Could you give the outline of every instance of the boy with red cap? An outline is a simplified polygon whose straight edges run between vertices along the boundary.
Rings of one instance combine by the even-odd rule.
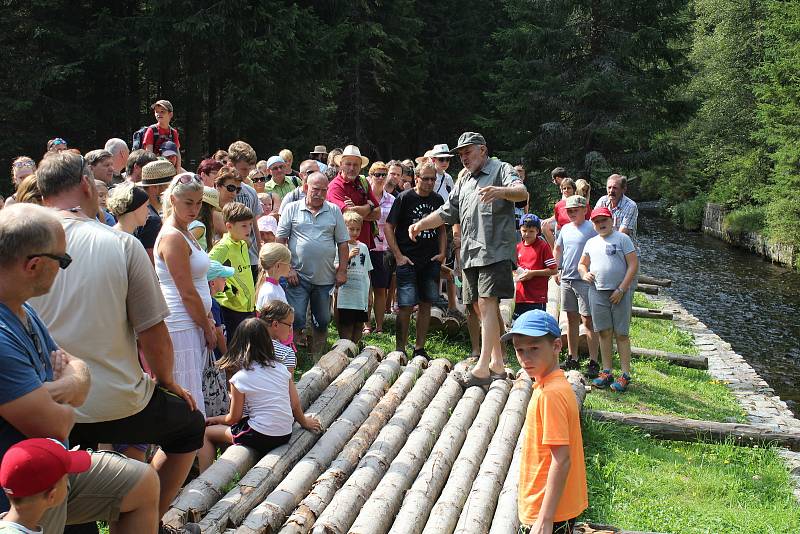
[[[40,521],[45,511],[59,505],[67,497],[67,475],[86,472],[91,467],[91,455],[85,451],[69,451],[57,440],[46,438],[32,438],[20,442],[9,448],[3,458],[0,467],[0,483],[10,503],[10,511],[0,515],[0,533],[21,533],[26,534],[42,532]]]
[[[631,379],[630,368],[631,352],[629,334],[632,306],[632,296],[635,289],[634,282],[638,268],[638,259],[633,241],[627,234],[614,229],[611,211],[606,207],[594,208],[591,214],[591,220],[597,235],[586,242],[578,268],[581,277],[590,284],[589,291],[589,303],[591,312],[593,329],[599,334],[603,370],[593,382],[594,386],[602,388],[610,386],[614,391],[622,392],[626,390]],[[615,380],[612,371],[612,335],[616,336],[622,371],[622,375]]]

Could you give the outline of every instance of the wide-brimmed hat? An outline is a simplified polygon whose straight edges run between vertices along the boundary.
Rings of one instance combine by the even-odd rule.
[[[430,152],[432,152],[432,157],[443,158],[450,158],[454,155],[449,152],[451,152],[447,144],[437,144],[432,148]]]
[[[433,151],[431,150],[427,150],[424,155],[419,157],[415,158],[415,162],[419,165],[423,163],[426,160],[433,156]]]
[[[344,149],[342,153],[334,157],[334,164],[341,167],[341,162],[344,157],[357,157],[361,159],[361,168],[366,167],[369,163],[369,159],[361,155],[360,150],[357,146],[353,145],[347,145]]]
[[[209,204],[214,208],[218,210],[220,209],[219,200],[219,194],[216,188],[204,186],[203,195],[203,202]]]
[[[146,164],[142,169],[142,180],[137,185],[143,187],[161,185],[168,185],[176,174],[176,170],[172,163],[167,160],[157,160]]]
[[[456,147],[451,150],[451,154],[456,154],[458,150],[467,146],[472,145],[486,145],[486,141],[484,137],[479,133],[473,132],[464,132],[459,138]]]
[[[309,153],[311,154],[326,154],[328,153],[327,149],[325,145],[315,145],[314,150]]]

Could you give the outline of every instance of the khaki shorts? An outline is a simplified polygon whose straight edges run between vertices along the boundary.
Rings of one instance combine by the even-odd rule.
[[[150,467],[146,464],[125,457],[113,451],[91,452],[92,460],[90,469],[83,473],[69,476],[69,486],[67,498],[60,506],[46,511],[40,523],[44,532],[62,532],[66,524],[79,524],[97,521],[115,522],[119,518],[122,499],[136,486]]]
[[[566,312],[578,312],[585,317],[591,316],[591,312],[589,304],[589,290],[590,284],[583,280],[578,279],[570,280],[561,279],[561,290],[562,310]]]
[[[463,277],[462,296],[464,304],[475,303],[479,297],[494,297],[499,299],[514,298],[515,284],[513,278],[513,266],[511,261],[505,260],[485,266],[463,268]]]

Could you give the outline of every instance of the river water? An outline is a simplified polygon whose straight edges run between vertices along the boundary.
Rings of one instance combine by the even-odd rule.
[[[745,250],[733,247],[722,241],[702,234],[683,231],[653,211],[642,210],[638,223],[639,240],[642,251],[642,272],[651,276],[669,278],[674,284],[665,291],[732,346],[733,350],[744,357],[790,407],[795,414],[800,413],[800,273],[772,264]]]

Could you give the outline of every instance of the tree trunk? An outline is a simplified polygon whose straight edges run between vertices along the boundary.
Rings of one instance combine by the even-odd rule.
[[[378,434],[414,385],[421,370],[426,364],[426,359],[417,356],[407,367],[389,391],[384,396],[332,464],[316,481],[311,492],[303,500],[286,522],[280,534],[307,534],[311,529],[318,518],[353,471]]]
[[[489,534],[508,534],[517,532],[518,528],[520,524],[518,516],[518,492],[522,455],[522,447],[524,439],[524,431],[519,434],[513,454],[512,461],[502,488],[500,492]]]
[[[434,399],[426,409],[418,425],[410,435],[404,446],[362,508],[358,516],[350,528],[349,534],[385,534],[389,529],[401,505],[405,493],[414,481],[424,462],[428,457],[450,415],[463,393],[463,388],[453,379],[445,381]]]
[[[222,534],[229,524],[238,525],[257,503],[276,487],[291,467],[304,455],[308,452],[321,436],[295,426],[289,443],[271,451],[258,462],[226,496],[213,506],[207,515],[199,523],[204,534]],[[377,359],[378,349],[368,347],[342,372],[314,403],[308,411],[321,422],[323,428],[327,427],[338,417],[378,364]]]
[[[708,369],[708,359],[705,357],[686,354],[673,353],[657,350],[633,347],[631,349],[632,354],[636,356],[644,356],[664,360],[677,365],[689,368],[702,369]]]
[[[671,287],[673,281],[669,279],[657,278],[639,274],[638,278],[638,282],[646,284],[654,285],[664,287]]]
[[[638,414],[627,414],[595,410],[589,410],[588,414],[595,420],[613,422],[640,428],[656,438],[662,439],[695,442],[726,442],[732,440],[742,446],[759,445],[770,443],[796,451],[800,451],[800,432],[789,430],[774,430],[771,426],[734,423],[725,423],[697,420],[668,416],[658,416]]]
[[[197,522],[224,494],[223,488],[238,476],[245,474],[259,459],[254,450],[242,446],[232,445],[204,472],[185,486],[162,519],[165,524],[179,528],[188,521]],[[331,382],[347,365],[349,361],[348,355],[354,355],[355,346],[351,341],[336,343],[331,351],[324,356],[318,363],[303,375],[297,385],[298,392],[304,411]]]
[[[457,455],[462,447],[468,431],[485,397],[483,388],[471,387],[464,393],[422,469],[410,489],[405,495],[400,509],[391,528],[392,534],[420,534],[427,521],[435,500],[439,495],[446,482]]]
[[[287,475],[271,494],[250,513],[236,532],[240,534],[261,534],[267,532],[276,532],[284,522],[287,516],[308,492],[314,481],[330,464],[345,444],[350,439],[398,376],[404,357],[401,352],[393,352],[377,369],[369,378],[359,394],[354,398],[343,413],[327,430],[314,447]]]
[[[495,512],[498,498],[508,472],[515,446],[526,417],[526,409],[532,393],[531,381],[520,379],[515,382],[499,420],[497,428],[491,440],[483,462],[473,484],[465,507],[461,514],[455,533],[462,534],[484,533],[489,531]]]
[[[454,530],[470,489],[486,452],[490,440],[496,428],[499,416],[507,400],[510,388],[510,382],[506,380],[497,380],[492,383],[476,418],[468,433],[464,444],[454,464],[446,484],[430,515],[436,521],[428,521],[423,531],[424,534],[449,534]]]
[[[382,477],[388,466],[405,442],[406,438],[419,421],[424,409],[430,402],[446,378],[450,365],[450,361],[438,359],[433,361],[428,369],[418,381],[414,388],[381,432],[357,468],[318,519],[312,531],[316,534],[344,534],[355,518],[359,510]]]
[[[658,295],[660,286],[652,284],[638,283],[636,287],[636,292],[653,295]]]
[[[632,316],[634,317],[654,319],[672,320],[674,315],[670,312],[659,310],[649,309],[640,307],[632,306]]]

